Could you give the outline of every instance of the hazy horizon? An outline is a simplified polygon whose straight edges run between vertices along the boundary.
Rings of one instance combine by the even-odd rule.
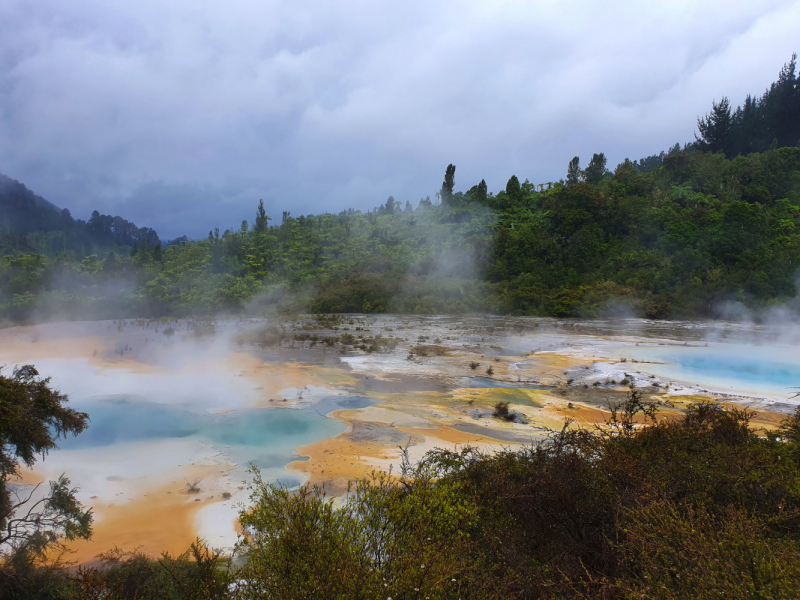
[[[800,1],[765,1],[749,6],[724,3],[617,3],[613,11],[600,2],[378,5],[353,3],[326,5],[156,3],[149,0],[122,8],[105,0],[71,5],[11,0],[0,7],[0,171],[83,220],[95,209],[156,229],[162,238],[203,237],[212,227],[238,227],[242,219],[253,220],[256,202],[263,198],[271,216],[373,208],[390,196],[414,203],[439,189],[447,163],[457,164],[456,189],[464,190],[485,178],[491,191],[502,189],[511,174],[538,183],[564,178],[569,159],[577,153],[585,166],[593,152],[606,152],[611,168],[625,158],[636,159],[693,139],[697,116],[708,112],[712,100],[727,95],[735,106],[748,94],[761,95],[796,49],[794,23],[800,22]]]

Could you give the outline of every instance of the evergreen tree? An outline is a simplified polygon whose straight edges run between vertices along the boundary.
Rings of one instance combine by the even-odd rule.
[[[579,183],[583,178],[583,174],[580,168],[579,163],[579,157],[575,156],[569,163],[566,183],[569,185]]]
[[[488,186],[483,178],[479,184],[478,183],[477,190],[477,202],[485,202],[488,197]]]
[[[595,184],[599,183],[608,173],[606,166],[607,160],[604,153],[595,153],[585,171],[585,178],[588,183]]]
[[[259,203],[257,210],[255,225],[255,231],[260,234],[264,233],[268,227],[268,223],[270,219],[266,214],[264,206],[263,199]]]
[[[729,101],[727,97],[723,96],[720,102],[712,102],[712,111],[703,118],[698,118],[698,130],[700,134],[700,138],[695,137],[702,149],[712,152],[716,152],[721,151],[730,153],[731,130],[733,120]]]
[[[443,204],[449,205],[452,199],[455,181],[454,177],[456,168],[454,164],[449,164],[446,170],[445,176],[440,193],[440,197]]]
[[[508,180],[506,188],[506,193],[513,198],[517,198],[520,196],[521,188],[520,183],[518,179],[515,175],[511,175],[513,176]]]
[[[733,118],[734,128],[730,156],[741,154],[746,155],[759,149],[759,132],[762,128],[761,117],[757,100],[748,94],[746,98],[743,106],[737,108]]]
[[[387,200],[385,204],[385,214],[392,215],[394,214],[395,208],[395,199],[390,195]]]
[[[771,85],[762,102],[764,115],[764,141],[761,146],[776,138],[780,147],[794,145],[800,135],[800,90],[795,72],[796,68],[796,54],[793,54],[790,62],[785,64],[779,74],[778,81]]]

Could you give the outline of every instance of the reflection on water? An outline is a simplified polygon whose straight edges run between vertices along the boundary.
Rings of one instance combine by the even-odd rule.
[[[254,462],[261,468],[282,467],[294,459],[294,448],[342,433],[346,428],[342,422],[326,418],[315,411],[284,408],[246,409],[213,414],[199,414],[191,412],[180,406],[153,403],[139,397],[118,395],[94,400],[90,405],[81,408],[90,412],[91,426],[79,436],[62,440],[59,445],[64,450],[102,447],[120,443],[173,438],[193,438],[200,442],[212,444],[238,463]]]

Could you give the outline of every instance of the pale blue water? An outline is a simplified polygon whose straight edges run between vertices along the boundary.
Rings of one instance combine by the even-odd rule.
[[[789,394],[800,385],[800,355],[791,348],[783,348],[736,345],[719,345],[707,347],[664,347],[627,349],[626,354],[633,354],[640,358],[668,363],[663,365],[637,364],[637,368],[690,383],[717,387],[728,390],[758,391]]]
[[[787,363],[778,363],[768,362],[756,359],[747,359],[735,357],[727,357],[715,355],[707,356],[697,356],[674,354],[665,354],[664,359],[680,364],[687,376],[693,376],[704,377],[712,373],[719,378],[726,378],[748,384],[764,384],[787,388],[800,383],[800,367]]]
[[[59,442],[59,447],[65,450],[102,447],[121,443],[174,438],[189,438],[212,445],[240,464],[252,462],[261,468],[282,467],[296,458],[294,449],[344,432],[347,428],[342,422],[325,417],[313,410],[284,408],[246,409],[214,414],[198,414],[177,406],[153,403],[136,396],[111,396],[83,403],[76,403],[74,408],[88,412],[91,419],[90,427],[79,435]]]

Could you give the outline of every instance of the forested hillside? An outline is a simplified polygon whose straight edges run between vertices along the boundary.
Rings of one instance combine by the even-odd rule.
[[[711,316],[718,301],[740,300],[750,304],[770,303],[793,296],[800,248],[797,229],[800,212],[800,149],[788,148],[727,160],[721,154],[679,153],[666,159],[659,170],[643,174],[627,162],[597,184],[579,183],[565,186],[547,195],[510,191],[494,200],[504,208],[499,221],[491,263],[486,272],[503,310],[563,315],[596,314],[610,298],[626,299],[648,317],[680,316]]]
[[[22,320],[41,310],[57,310],[69,316],[139,316],[242,311],[276,303],[288,309],[330,312],[367,311],[440,312],[488,311],[561,316],[601,315],[612,302],[649,317],[710,316],[721,301],[740,300],[754,306],[779,302],[795,296],[800,243],[800,148],[784,148],[728,160],[721,154],[681,152],[666,158],[658,171],[642,172],[627,161],[594,182],[585,177],[541,191],[513,176],[504,190],[492,196],[479,184],[464,193],[442,194],[438,207],[424,199],[416,209],[400,208],[391,198],[376,210],[293,217],[285,212],[281,224],[271,226],[261,207],[252,229],[246,221],[238,231],[212,232],[206,240],[176,244],[166,249],[145,245],[125,255],[28,254],[5,257],[0,267],[3,313]]]
[[[738,301],[758,308],[796,297],[800,239],[800,150],[792,140],[800,122],[800,102],[793,58],[764,96],[732,112],[727,101],[713,104],[712,113],[699,120],[697,141],[638,161],[626,160],[609,173],[603,153],[595,154],[584,170],[577,156],[569,162],[565,180],[540,186],[511,176],[504,190],[490,194],[484,180],[463,192],[455,192],[455,166],[450,165],[435,200],[422,199],[416,207],[390,199],[373,210],[299,216],[284,212],[280,224],[271,221],[261,203],[251,224],[247,220],[236,230],[210,232],[207,240],[178,242],[162,249],[155,232],[95,212],[89,222],[76,221],[17,184],[2,203],[5,232],[0,263],[0,313],[11,321],[50,316],[93,318],[255,312],[271,308],[290,311],[453,313],[473,311],[560,316],[598,316],[614,310],[650,317],[714,317],[723,303]]]
[[[78,255],[92,254],[98,251],[107,252],[123,249],[127,253],[132,246],[146,243],[154,246],[160,243],[158,236],[151,228],[140,228],[118,216],[101,215],[95,210],[88,222],[73,219],[69,209],[60,209],[40,196],[36,195],[23,184],[0,174],[0,253],[5,254],[32,252],[51,256],[69,251]]]

